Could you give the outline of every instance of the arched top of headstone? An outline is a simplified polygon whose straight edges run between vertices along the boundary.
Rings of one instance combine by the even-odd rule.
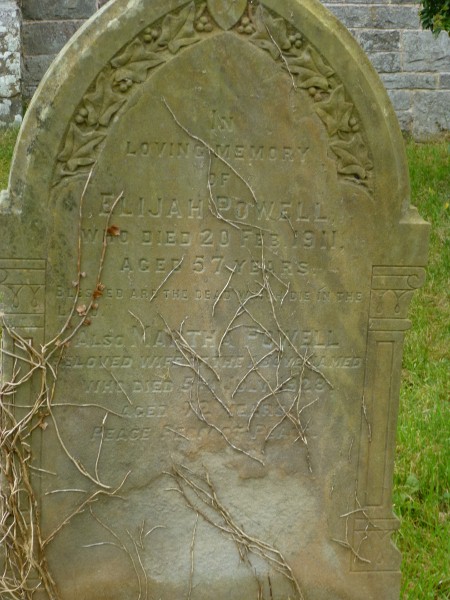
[[[208,2],[131,0],[113,2],[106,6],[77,33],[49,70],[29,108],[18,143],[10,183],[10,205],[17,210],[28,202],[45,204],[50,188],[63,179],[85,173],[91,168],[106,143],[110,131],[132,103],[136,90],[154,74],[185,53],[216,36],[231,35],[243,45],[242,78],[252,69],[251,58],[246,62],[244,44],[253,51],[257,49],[277,64],[292,84],[292,90],[312,104],[312,111],[320,120],[328,135],[329,155],[335,161],[338,177],[368,192],[384,217],[398,220],[401,212],[409,209],[409,187],[403,140],[391,104],[377,75],[363,52],[348,32],[320,3],[313,0],[278,2],[271,0],[257,2],[208,0]]]

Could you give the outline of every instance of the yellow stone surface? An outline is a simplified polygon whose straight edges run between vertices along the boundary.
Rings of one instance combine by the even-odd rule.
[[[28,580],[40,583],[38,598],[121,600],[133,598],[356,600],[399,598],[400,557],[389,537],[398,524],[392,512],[391,487],[402,346],[410,297],[423,281],[428,228],[409,204],[409,187],[402,138],[386,93],[365,56],[341,25],[315,1],[201,2],[117,0],[90,21],[56,60],[29,109],[17,147],[9,187],[1,208],[0,288],[6,323],[45,356],[52,391],[45,391],[32,436],[32,481],[40,511],[41,543],[55,587],[31,571]],[[39,391],[39,377],[16,392],[17,412],[25,411]],[[13,377],[14,333],[5,336],[4,377]]]

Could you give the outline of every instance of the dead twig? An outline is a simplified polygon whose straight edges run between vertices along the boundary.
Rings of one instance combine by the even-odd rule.
[[[295,596],[299,600],[305,600],[298,581],[289,565],[280,551],[270,544],[246,533],[244,529],[237,525],[229,510],[224,505],[219,498],[208,472],[205,470],[203,475],[196,474],[182,465],[173,465],[172,469],[168,474],[176,484],[176,489],[185,501],[186,506],[195,512],[197,516],[201,516],[206,523],[219,530],[225,537],[236,545],[239,556],[252,570],[251,556],[255,555],[266,561],[268,565],[290,582]]]
[[[180,122],[173,110],[168,103],[166,99],[162,97],[162,102],[172,116],[176,124],[192,139],[196,140],[201,144],[213,155],[231,170],[238,179],[243,182],[246,187],[249,191],[256,206],[258,202],[254,191],[250,185],[245,179],[235,168],[232,164],[225,159],[209,144],[204,140],[191,132]]]

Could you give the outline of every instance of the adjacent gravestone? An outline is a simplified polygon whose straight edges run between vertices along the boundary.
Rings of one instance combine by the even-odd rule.
[[[4,308],[2,424],[2,533],[6,564],[1,597],[121,600],[132,598],[362,600],[399,598],[400,556],[389,537],[399,524],[391,509],[392,472],[403,339],[410,297],[423,282],[428,228],[409,204],[408,178],[402,139],[391,107],[375,73],[347,32],[319,5],[311,1],[116,0],[83,28],[55,63],[29,109],[16,151],[9,190],[2,196],[0,290]]]

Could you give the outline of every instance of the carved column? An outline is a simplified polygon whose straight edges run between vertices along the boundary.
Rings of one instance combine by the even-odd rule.
[[[407,311],[414,292],[423,285],[425,278],[425,268],[410,266],[373,266],[372,275],[365,381],[362,403],[362,422],[357,491],[357,504],[353,524],[353,546],[361,557],[371,562],[365,562],[355,557],[352,562],[352,570],[363,571],[396,570],[400,568],[400,554],[390,540],[391,532],[399,527],[398,519],[392,515],[391,504],[395,440],[398,410],[404,334],[412,324],[407,318]]]

